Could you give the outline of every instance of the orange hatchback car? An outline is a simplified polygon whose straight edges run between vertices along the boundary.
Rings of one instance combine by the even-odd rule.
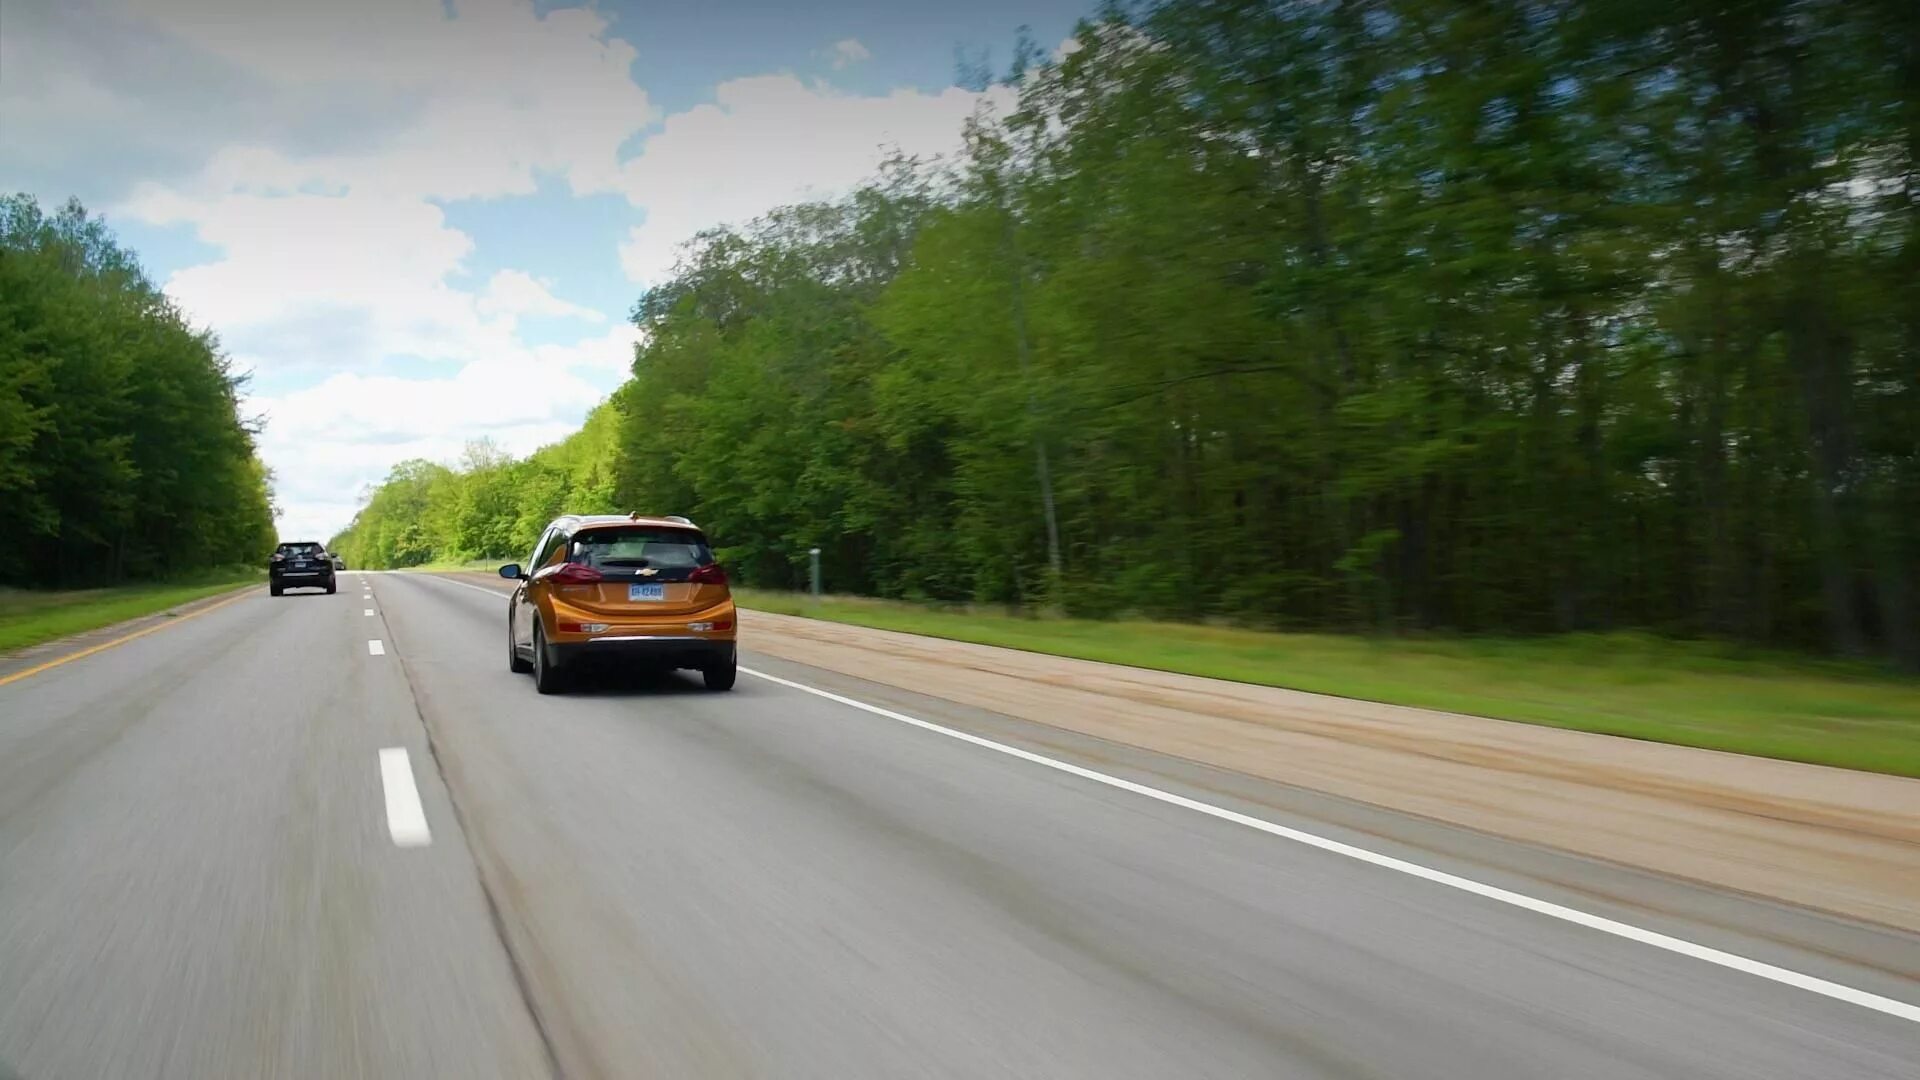
[[[683,516],[649,517],[636,514],[625,516],[563,516],[553,521],[542,534],[525,569],[516,563],[501,568],[500,576],[519,582],[509,606],[507,623],[510,669],[532,674],[539,693],[556,693],[580,662],[602,654],[619,662],[699,670],[709,690],[730,690],[736,682],[736,612],[724,570],[716,562],[705,535]]]

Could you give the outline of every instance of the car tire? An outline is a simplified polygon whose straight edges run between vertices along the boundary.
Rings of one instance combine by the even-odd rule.
[[[732,689],[736,683],[738,670],[736,654],[730,651],[725,661],[710,664],[702,669],[704,684],[709,691],[727,691]]]
[[[283,587],[277,584],[270,584],[270,595],[274,597],[280,597],[283,593]]]
[[[545,641],[543,630],[537,620],[533,632],[533,651],[532,672],[537,692],[544,695],[556,694],[564,690],[564,677],[558,665],[554,663],[551,651]]]
[[[336,582],[330,579],[326,587],[326,592],[328,595],[332,595],[336,593]]]
[[[508,625],[508,647],[509,671],[515,674],[527,674],[533,671],[533,665],[519,655],[514,638],[513,628],[511,620]]]

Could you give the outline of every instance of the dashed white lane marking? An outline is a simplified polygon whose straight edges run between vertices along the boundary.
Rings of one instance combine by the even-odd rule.
[[[431,842],[431,836],[412,771],[408,751],[403,748],[382,748],[378,753],[389,833],[394,845],[402,847],[425,846]]]
[[[740,672],[876,715],[1088,780],[1420,879],[1556,919],[1910,1021],[1920,1023],[1920,1006],[1875,994],[1501,888],[1127,780],[742,666]]]
[[[374,615],[374,608],[367,608],[363,610],[363,616],[367,616],[369,617]]]
[[[378,639],[372,639],[367,642],[369,654],[375,656],[385,655],[384,643]]]

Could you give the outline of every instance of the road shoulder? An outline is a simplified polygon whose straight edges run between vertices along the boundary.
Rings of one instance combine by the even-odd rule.
[[[858,683],[859,692],[883,704],[909,694],[918,708],[933,700],[974,729],[1006,735],[1015,723],[1019,740],[1096,763],[1122,762],[1210,790],[1511,870],[1594,897],[1782,941],[1910,977],[1920,973],[1920,952],[1885,953],[1886,929],[1911,942],[1920,922],[1912,897],[1920,874],[1920,781],[1144,670],[751,611],[743,613],[743,649]],[[497,578],[451,573],[456,581],[504,593]]]
[[[54,639],[0,654],[0,683],[14,680],[31,671],[64,662],[92,652],[110,648],[183,619],[193,617],[241,598],[256,589],[264,591],[264,583],[244,581],[224,591],[168,607],[150,614],[109,624],[76,634]]]
[[[1882,926],[1920,932],[1913,884],[1920,879],[1920,781],[1124,667],[750,611],[742,617],[743,644],[765,654],[1084,735],[1511,839]]]

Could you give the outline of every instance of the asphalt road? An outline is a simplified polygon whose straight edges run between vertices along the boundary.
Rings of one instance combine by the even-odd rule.
[[[1909,1078],[1920,1074],[1920,1022],[1564,921],[1014,756],[758,677],[712,695],[685,676],[596,680],[569,697],[544,698],[506,669],[502,597],[453,579],[347,573],[338,596],[253,594],[108,650],[0,686],[0,1075],[53,1078],[479,1077],[1542,1077]],[[1920,1002],[1911,937],[1855,926],[1830,928],[1867,953],[1906,959],[1878,967],[1821,954],[1819,920],[1781,914],[1805,941],[1773,940],[1697,914],[1748,902],[1708,896],[1638,912],[1627,895],[1603,914],[1903,1002]],[[1549,900],[1580,904],[1512,869],[1548,855],[1510,851],[1483,864],[1296,814],[1192,784],[1182,764],[1118,755],[1086,763],[1129,780]],[[1076,751],[1044,731],[891,692],[891,708],[1062,758]],[[864,700],[882,700],[877,687],[748,655],[748,667]]]

